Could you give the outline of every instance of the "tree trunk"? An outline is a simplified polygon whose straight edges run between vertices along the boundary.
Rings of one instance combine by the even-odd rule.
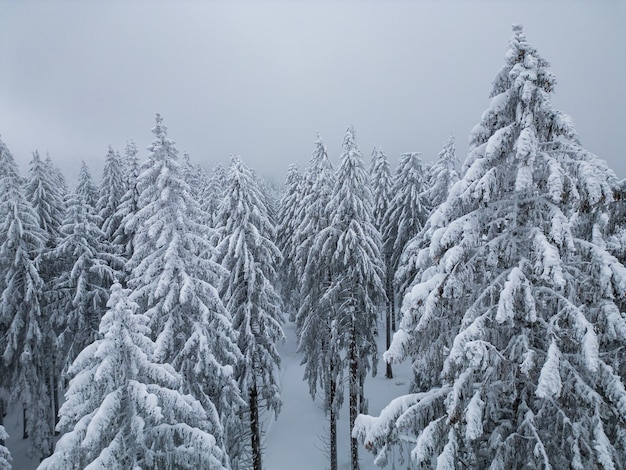
[[[250,417],[251,437],[251,441],[253,464],[253,470],[262,470],[262,460],[259,416],[258,397],[258,392],[256,383],[250,388]]]
[[[0,426],[3,426],[4,422],[5,406],[4,401],[1,397],[0,400]],[[4,446],[5,445],[5,441],[2,439],[0,439],[0,446]]]
[[[331,358],[330,365],[330,372],[331,376],[329,388],[329,407],[330,441],[330,470],[338,470],[337,442],[337,422],[336,409],[334,404],[336,391],[336,382],[334,374],[335,372],[335,364]]]
[[[359,404],[358,409],[360,414],[368,414],[368,404],[364,392],[364,384],[366,376],[365,371],[359,374]]]
[[[392,276],[388,274],[387,276],[386,289],[387,298],[386,321],[386,350],[388,350],[391,344],[392,331],[395,331],[395,316],[393,284]],[[389,379],[393,379],[393,373],[391,363],[386,363],[386,372],[385,377]]]
[[[359,470],[358,455],[358,444],[357,439],[352,437],[352,433],[358,412],[359,390],[358,350],[357,348],[355,323],[356,319],[353,310],[352,315],[352,320],[350,328],[349,351],[349,402],[349,425],[351,448],[351,470]]]
[[[23,439],[27,439],[29,436],[27,429],[27,407],[25,403],[23,405]]]

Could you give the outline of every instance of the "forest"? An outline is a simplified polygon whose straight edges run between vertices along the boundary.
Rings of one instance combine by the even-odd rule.
[[[368,458],[381,468],[393,464],[394,448],[407,451],[403,467],[414,469],[626,468],[626,267],[626,187],[604,161],[583,148],[571,118],[551,106],[556,80],[547,62],[527,40],[520,25],[514,27],[504,62],[493,81],[489,104],[471,132],[469,153],[460,161],[451,135],[434,162],[425,162],[417,152],[402,154],[394,171],[384,150],[376,146],[366,163],[352,125],[347,128],[336,168],[318,135],[307,169],[290,166],[285,184],[279,191],[233,155],[229,165],[206,170],[178,151],[158,113],[145,157],[131,140],[121,154],[109,146],[101,180],[96,182],[84,162],[74,189],[51,159],[34,151],[27,176],[22,176],[8,147],[0,143],[0,470],[13,468],[2,418],[17,408],[39,469],[263,469],[262,416],[281,414],[280,353],[284,324],[295,323],[302,376],[313,400],[320,397],[327,421],[328,468],[338,470],[337,421],[341,409],[349,410],[351,470]],[[410,361],[413,379],[405,394],[395,398],[376,416],[369,415],[364,384],[382,354],[389,380],[399,362]],[[376,338],[384,338],[385,350],[379,352]]]

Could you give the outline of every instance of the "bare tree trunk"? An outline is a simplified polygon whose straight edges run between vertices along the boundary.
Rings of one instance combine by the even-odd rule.
[[[253,464],[253,470],[262,470],[262,455],[259,416],[258,393],[256,383],[250,388],[250,417],[251,437],[251,441]]]
[[[349,345],[349,403],[349,424],[351,448],[351,470],[359,470],[358,455],[358,444],[357,439],[352,437],[352,433],[358,412],[359,389],[358,350],[356,340],[356,335],[354,311],[352,311],[352,318]]]
[[[3,426],[4,422],[5,407],[5,403],[3,399],[1,397],[0,399],[0,426]],[[0,439],[0,446],[4,446],[5,445],[5,441],[2,439]]]
[[[27,429],[27,407],[25,402],[23,405],[23,434],[22,438],[25,439],[27,439],[29,437]]]
[[[391,344],[392,331],[395,331],[395,316],[393,284],[393,277],[388,272],[386,282],[387,305],[386,314],[386,350],[388,350]],[[393,379],[393,373],[391,364],[387,362],[386,365],[386,370],[385,377],[389,379]]]
[[[330,365],[330,373],[329,398],[329,413],[330,435],[330,470],[338,470],[337,440],[337,420],[336,409],[334,404],[336,391],[335,369],[334,361],[331,358]]]
[[[358,409],[360,414],[368,414],[368,404],[364,392],[364,385],[366,374],[364,371],[359,374],[359,404]]]

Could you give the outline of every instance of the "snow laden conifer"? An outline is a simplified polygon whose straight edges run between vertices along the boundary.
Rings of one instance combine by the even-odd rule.
[[[51,321],[59,308],[55,291],[55,284],[65,267],[63,261],[53,254],[60,238],[60,230],[65,214],[64,183],[59,178],[51,161],[43,161],[36,150],[30,164],[30,168],[25,188],[25,196],[37,214],[40,226],[45,235],[45,244],[37,256],[39,272],[44,283],[40,297],[40,305],[46,327],[45,342],[46,355],[49,363],[47,370],[49,386],[49,390],[52,394],[52,401],[53,415],[57,416],[59,405],[59,360],[57,346],[57,331]]]
[[[390,167],[388,159],[381,147],[373,149],[370,171],[370,178],[373,197],[373,208],[372,215],[374,225],[380,234],[384,232],[385,217],[387,213],[392,197],[393,181]],[[385,323],[386,349],[390,346],[392,333],[392,319],[395,315],[394,297],[391,295],[387,295],[385,315]],[[388,253],[383,250],[383,255],[386,269],[385,280],[385,288],[386,292],[393,292],[393,285],[394,279],[392,273],[387,272],[391,262],[391,253]],[[386,362],[386,378],[393,378],[392,364]]]
[[[383,219],[383,230],[382,234],[384,254],[387,261],[386,273],[387,277],[386,286],[386,293],[389,304],[392,331],[396,331],[396,312],[397,294],[401,293],[395,280],[395,275],[399,265],[402,253],[406,246],[421,230],[428,214],[424,192],[426,188],[426,173],[419,153],[412,152],[401,155],[393,180],[392,198]]]
[[[7,438],[8,440],[8,435],[2,425],[0,425],[0,470],[11,470],[11,464],[12,458],[9,451],[4,444]]]
[[[456,153],[454,136],[451,135],[439,154],[437,159],[429,169],[428,184],[428,188],[425,195],[427,201],[427,205],[433,210],[446,200],[451,188],[460,178],[458,169],[460,165]]]
[[[31,160],[29,174],[26,182],[25,193],[27,199],[37,214],[39,219],[41,229],[47,234],[47,240],[49,244],[55,244],[64,215],[64,196],[57,181],[55,182],[54,173],[46,162],[42,160],[37,151],[35,151]]]
[[[227,171],[219,162],[213,169],[206,186],[203,189],[201,197],[201,207],[208,217],[208,223],[210,227],[215,228],[217,223],[219,208],[223,199],[223,195],[227,179]]]
[[[404,299],[402,322],[384,359],[394,361],[413,356],[416,376],[413,393],[391,402],[378,418],[360,417],[353,434],[378,455],[376,462],[383,466],[394,443],[410,441],[412,462],[417,466],[444,468],[574,468],[623,468],[626,464],[626,390],[616,369],[626,332],[623,304],[626,287],[626,268],[604,249],[602,222],[612,198],[611,187],[615,178],[604,163],[581,147],[570,118],[551,107],[550,96],[556,82],[546,62],[528,42],[519,26],[515,26],[505,64],[494,80],[490,105],[471,134],[471,148],[465,163],[465,176],[454,185],[447,200],[430,217],[423,236],[431,242],[418,254],[416,264],[422,273]]]
[[[129,300],[129,292],[116,283],[111,288],[107,311],[100,324],[100,339],[85,348],[75,360],[69,371],[72,376],[60,414],[59,430],[65,433],[57,443],[54,454],[40,464],[38,470],[121,469],[157,468],[162,469],[228,469],[225,456],[210,431],[211,423],[201,403],[190,395],[181,393],[183,378],[168,364],[157,363],[154,358],[155,345],[150,339],[149,318],[138,310],[137,304]]]
[[[450,136],[436,160],[428,170],[427,184],[422,197],[430,213],[447,199],[450,189],[460,178],[458,170],[459,164],[455,150],[454,137]],[[400,257],[394,278],[394,282],[398,292],[404,293],[415,279],[417,271],[414,263],[420,250],[429,242],[418,234],[407,242]]]
[[[90,170],[84,161],[81,164],[81,168],[78,177],[78,183],[75,192],[87,205],[96,210],[98,204],[99,196],[98,189],[93,180]]]
[[[328,252],[323,252],[321,244],[315,244],[315,239],[330,223],[330,211],[329,202],[333,191],[335,176],[324,143],[318,136],[309,166],[303,178],[300,201],[295,216],[296,231],[286,255],[293,259],[301,286],[299,297],[300,303],[296,319],[298,338],[298,350],[302,357],[302,363],[305,367],[304,379],[308,382],[310,396],[315,399],[319,388],[323,391],[323,407],[329,418],[329,457],[331,470],[337,470],[337,421],[343,395],[337,393],[340,382],[339,348],[333,335],[332,320],[333,307],[330,299],[324,295],[331,282],[330,260]]]
[[[381,245],[380,235],[372,222],[372,196],[369,184],[369,176],[359,149],[356,143],[354,129],[349,125],[344,138],[343,151],[334,189],[329,205],[330,222],[329,227],[322,231],[314,242],[323,246],[322,250],[327,252],[326,257],[330,257],[331,283],[325,295],[331,298],[334,305],[332,322],[336,333],[337,346],[344,351],[342,368],[347,368],[349,391],[349,422],[351,430],[359,411],[364,413],[367,408],[364,398],[363,387],[365,375],[370,370],[376,372],[377,349],[374,337],[378,311],[384,300],[384,263],[380,249]],[[358,448],[356,439],[351,438],[351,469],[358,470]]]
[[[261,191],[251,171],[245,167],[239,157],[233,157],[228,175],[228,182],[219,214],[218,227],[220,241],[217,248],[222,265],[229,273],[222,286],[222,297],[227,308],[233,317],[233,328],[238,332],[238,345],[243,356],[236,367],[236,374],[247,408],[252,468],[258,470],[262,468],[261,426],[260,413],[264,407],[278,415],[281,405],[278,374],[280,363],[277,345],[284,337],[281,325],[283,320],[281,302],[274,285],[276,277],[275,268],[281,260],[280,252],[274,243],[275,230],[270,221]]]
[[[77,192],[69,197],[66,217],[60,229],[60,241],[51,254],[54,259],[62,260],[62,271],[52,286],[52,304],[56,305],[52,313],[51,318],[59,333],[59,345],[61,357],[61,369],[67,369],[82,350],[97,338],[100,321],[105,312],[109,289],[118,273],[123,267],[123,260],[112,253],[101,228],[102,220],[95,212],[95,208],[88,204],[83,196]]]
[[[124,179],[124,169],[122,160],[120,155],[109,146],[105,161],[99,192],[99,198],[95,209],[101,220],[101,228],[106,240],[110,243],[112,243],[121,223],[122,215],[118,209],[126,190],[126,185]],[[114,252],[121,251],[113,248]]]
[[[233,373],[233,367],[240,362],[241,354],[236,343],[236,335],[231,323],[231,316],[222,303],[217,289],[225,273],[214,260],[215,250],[209,239],[210,229],[198,223],[200,210],[181,174],[174,142],[167,138],[167,129],[158,113],[155,126],[152,130],[155,137],[149,148],[149,158],[143,165],[137,184],[140,192],[137,211],[127,224],[128,233],[134,233],[134,251],[129,262],[130,274],[128,285],[132,290],[131,299],[137,302],[148,317],[155,342],[155,356],[158,361],[169,364],[182,376],[180,390],[195,397],[206,411],[212,426],[210,431],[221,448],[225,450],[224,421],[236,413],[243,403]]]
[[[40,227],[38,216],[24,195],[23,182],[12,156],[5,144],[0,140],[0,213],[2,217],[0,224],[0,331],[0,387],[10,392],[10,400],[13,404],[20,403],[24,410],[24,434],[31,437],[29,454],[37,458],[49,455],[52,447],[52,431],[54,420],[49,398],[50,394],[48,381],[46,347],[49,343],[50,330],[42,312],[41,299],[44,283],[40,276],[36,260],[46,241],[46,235]]]
[[[119,223],[113,237],[113,243],[121,248],[121,254],[127,262],[131,257],[134,251],[133,241],[135,232],[129,229],[130,223],[138,210],[139,198],[138,180],[139,172],[139,162],[137,156],[138,151],[135,144],[132,140],[127,143],[125,151],[125,157],[123,161],[124,175],[124,185],[125,191],[117,207],[115,218]]]
[[[303,178],[299,171],[297,165],[290,165],[279,206],[277,231],[277,245],[283,255],[279,277],[282,296],[285,310],[289,313],[290,320],[294,322],[299,304],[299,276],[296,261],[293,257],[296,251],[291,248],[294,242],[298,219],[297,215],[300,203]]]

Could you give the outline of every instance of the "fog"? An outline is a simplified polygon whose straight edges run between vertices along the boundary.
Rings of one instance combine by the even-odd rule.
[[[0,3],[0,134],[25,172],[33,150],[49,154],[71,177],[82,158],[98,173],[110,144],[120,152],[131,137],[146,156],[156,112],[161,113],[179,150],[189,152],[193,161],[209,167],[236,153],[258,171],[281,182],[290,163],[308,164],[318,130],[336,163],[346,125],[354,124],[362,152],[368,159],[373,145],[381,145],[394,163],[401,152],[420,151],[426,160],[434,159],[451,132],[457,139],[458,156],[464,160],[469,133],[487,106],[491,81],[502,65],[513,23],[523,23],[528,39],[551,64],[558,81],[553,106],[573,116],[584,147],[606,160],[620,177],[626,177],[626,92],[626,1],[422,1],[358,2],[340,1],[170,2],[162,1],[50,2],[4,1]]]

